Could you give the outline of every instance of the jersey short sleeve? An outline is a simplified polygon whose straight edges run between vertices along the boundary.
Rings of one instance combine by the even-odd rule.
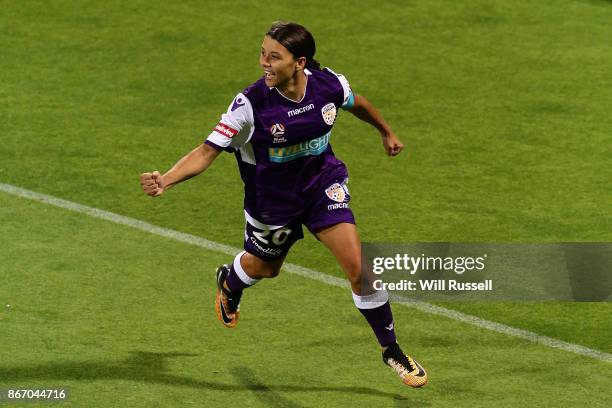
[[[340,107],[344,109],[348,109],[354,106],[354,95],[352,91],[349,83],[345,76],[341,74],[336,73],[329,68],[325,68],[331,72],[337,77],[339,81],[342,86],[343,92],[343,103]]]
[[[225,150],[231,152],[238,150],[248,142],[254,131],[254,122],[252,105],[247,97],[240,92],[234,99],[228,108],[226,113],[223,114],[220,121],[215,127],[206,139],[205,143],[219,150]]]

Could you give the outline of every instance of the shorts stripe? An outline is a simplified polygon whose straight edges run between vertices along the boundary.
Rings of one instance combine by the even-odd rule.
[[[276,225],[271,225],[265,224],[261,222],[250,216],[246,210],[244,210],[245,215],[245,219],[246,219],[248,223],[257,228],[263,230],[273,230],[278,229],[283,227],[283,225],[278,226]]]

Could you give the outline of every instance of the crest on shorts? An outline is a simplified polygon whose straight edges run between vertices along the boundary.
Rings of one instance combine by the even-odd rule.
[[[345,185],[339,183],[335,183],[328,187],[325,191],[326,195],[332,200],[338,202],[344,202],[346,197],[348,194],[348,190]]]
[[[336,117],[336,108],[334,104],[332,103],[327,103],[321,110],[323,119],[327,125],[333,125]]]

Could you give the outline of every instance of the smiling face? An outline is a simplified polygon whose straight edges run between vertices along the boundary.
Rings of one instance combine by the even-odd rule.
[[[295,76],[299,71],[303,71],[306,61],[306,57],[300,57],[296,59],[290,51],[277,41],[269,36],[265,36],[263,42],[259,60],[260,64],[264,71],[265,75],[265,82],[268,87],[275,87],[283,89]]]

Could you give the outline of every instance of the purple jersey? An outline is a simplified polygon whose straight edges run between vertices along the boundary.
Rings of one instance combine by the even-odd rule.
[[[345,165],[335,157],[329,143],[332,129],[339,109],[351,107],[354,99],[347,80],[327,68],[322,70],[304,70],[307,76],[306,91],[301,101],[294,101],[285,97],[277,89],[266,85],[263,77],[237,95],[219,123],[208,137],[206,143],[220,150],[235,152],[245,189],[245,211],[252,217],[266,224],[282,225],[298,217],[311,200],[313,195],[332,180],[346,179],[348,175]]]

